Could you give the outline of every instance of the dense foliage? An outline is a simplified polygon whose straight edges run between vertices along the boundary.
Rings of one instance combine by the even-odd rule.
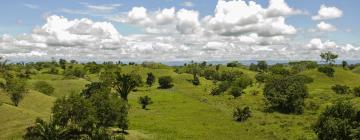
[[[173,79],[169,76],[161,76],[163,77],[159,77],[158,81],[159,85],[159,88],[166,89],[173,87]]]
[[[16,74],[11,73],[7,73],[5,77],[5,83],[2,83],[1,86],[7,92],[10,97],[10,99],[15,106],[18,106],[20,102],[28,91],[27,87],[26,86],[26,79],[20,78],[15,75]]]
[[[308,96],[308,91],[304,81],[300,78],[297,76],[289,76],[285,77],[277,77],[268,81],[265,85],[264,90],[264,95],[268,105],[269,109],[273,109],[280,112],[287,113],[295,113],[299,114],[303,112],[305,98]]]
[[[342,140],[359,139],[360,137],[360,121],[359,116],[360,112],[354,108],[352,104],[348,101],[345,101],[341,100],[336,102],[331,106],[327,107],[323,113],[321,114],[316,123],[314,126],[314,130],[320,140],[334,140],[332,139]]]
[[[350,87],[349,87],[345,85],[341,85],[337,84],[331,87],[331,88],[335,93],[340,94],[347,94],[351,92],[351,91]]]
[[[335,69],[329,66],[322,66],[318,68],[318,71],[323,73],[327,75],[329,77],[334,77],[335,70],[333,70]]]
[[[81,96],[72,94],[70,96],[57,99],[52,109],[52,118],[48,123],[40,119],[37,119],[34,125],[27,128],[27,131],[23,139],[111,139],[117,137],[122,139],[122,136],[113,132],[109,132],[108,128],[113,127],[119,127],[124,133],[128,126],[128,121],[127,117],[128,111],[128,107],[127,102],[121,99],[107,89],[102,87],[99,83],[88,84],[86,89],[82,92]]]

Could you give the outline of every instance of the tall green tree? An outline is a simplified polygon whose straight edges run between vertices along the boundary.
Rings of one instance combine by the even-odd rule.
[[[8,60],[7,60],[0,56],[0,73],[4,73],[5,71],[6,64]]]
[[[152,86],[155,80],[155,78],[154,74],[150,72],[151,73],[147,73],[146,85],[147,84],[150,88]]]
[[[258,61],[257,64],[257,69],[261,71],[267,71],[268,67],[268,65],[266,61]]]
[[[327,63],[330,65],[334,65],[332,64],[336,62],[335,61],[338,57],[338,55],[330,51],[326,52],[324,52],[320,54],[321,59],[322,59]]]
[[[346,69],[348,65],[347,61],[342,61],[342,65],[343,69]]]
[[[24,96],[28,91],[28,89],[26,87],[26,80],[24,79],[18,78],[14,75],[9,75],[4,77],[6,82],[2,86],[9,95],[11,100],[15,106],[19,106],[18,105],[23,98]]]
[[[128,74],[124,74],[116,73],[115,82],[114,87],[115,85],[115,89],[121,98],[127,101],[128,99],[128,94],[134,89],[138,86],[139,86],[139,84],[136,79],[132,75]]]
[[[195,74],[193,76],[192,84],[196,86],[200,85],[200,81],[199,77]]]
[[[62,69],[66,69],[66,65],[67,61],[64,59],[60,59],[59,62],[59,64]]]

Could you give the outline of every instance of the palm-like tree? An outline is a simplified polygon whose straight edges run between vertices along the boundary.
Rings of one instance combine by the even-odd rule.
[[[69,134],[71,133],[70,129],[57,125],[51,121],[48,123],[43,120],[39,118],[37,118],[35,123],[36,124],[27,128],[27,131],[23,138],[26,140],[58,140],[66,138],[68,138]]]
[[[0,56],[0,73],[4,72],[5,71],[5,67],[8,60],[7,60]]]
[[[127,101],[128,94],[137,86],[138,86],[138,83],[134,77],[129,74],[124,74],[116,73],[115,84],[115,90],[117,91],[121,98]]]

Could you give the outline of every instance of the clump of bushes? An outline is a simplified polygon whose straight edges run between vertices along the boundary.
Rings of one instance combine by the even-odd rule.
[[[305,98],[308,96],[308,91],[304,81],[300,77],[296,76],[289,76],[285,77],[275,77],[267,82],[265,85],[264,91],[264,95],[267,102],[268,109],[273,110],[275,110],[284,113],[292,113],[301,114],[303,111]]]
[[[340,100],[331,106],[327,107],[323,113],[320,116],[313,128],[315,132],[320,140],[331,140],[335,139],[340,140],[345,140],[358,139],[360,138],[360,134],[359,117],[360,112],[354,108],[352,104],[348,101]]]
[[[173,79],[169,76],[161,76],[163,77],[159,77],[158,81],[159,85],[159,88],[166,89],[173,87]]]
[[[265,73],[261,72],[259,74],[258,72],[255,76],[256,81],[260,83],[264,83],[269,76]]]
[[[321,66],[323,67],[319,67],[318,70],[318,71],[323,73],[327,75],[329,77],[334,77],[335,70],[330,66]]]
[[[350,87],[349,87],[345,85],[339,85],[337,84],[331,87],[331,88],[335,93],[340,94],[347,94],[351,92]]]
[[[53,86],[52,86],[48,83],[44,81],[39,81],[37,82],[36,82],[34,86],[35,90],[36,90],[47,95],[52,95],[54,91],[55,90]]]
[[[69,69],[65,69],[64,74],[65,77],[70,78],[83,78],[85,75],[85,71],[79,68],[67,68]]]
[[[238,107],[236,108],[233,114],[234,119],[237,121],[241,122],[245,121],[249,118],[251,117],[251,111],[249,107],[247,106],[243,108],[242,109]]]

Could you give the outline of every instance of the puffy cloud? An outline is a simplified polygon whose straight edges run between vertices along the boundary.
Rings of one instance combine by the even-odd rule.
[[[268,9],[266,11],[267,15],[271,17],[273,16],[277,16],[290,15],[300,14],[304,13],[303,11],[296,9],[294,9],[288,6],[286,2],[283,0],[270,0]]]
[[[174,21],[175,17],[175,8],[173,7],[171,8],[166,8],[160,11],[157,11],[155,15],[155,20],[157,23],[157,24],[161,25],[170,24]]]
[[[178,11],[176,16],[177,18],[177,23],[176,28],[180,33],[185,34],[197,33],[200,28],[200,23],[198,17],[199,19],[199,13],[196,11],[181,9],[182,10]]]
[[[313,16],[312,17],[313,20],[324,20],[338,18],[342,16],[343,12],[339,9],[335,7],[328,7],[325,5],[321,5],[320,9],[319,10],[317,15]]]
[[[128,20],[130,21],[127,21],[131,23],[142,24],[148,24],[146,23],[150,22],[147,13],[147,9],[143,7],[133,7],[131,11],[129,11],[128,15],[127,15],[129,19]]]
[[[322,41],[322,40],[318,38],[314,38],[310,40],[310,42],[305,46],[307,47],[303,48],[308,53],[302,54],[307,57],[312,56],[312,59],[316,58],[321,52],[328,51],[332,51],[338,54],[341,60],[342,59],[358,59],[360,56],[360,47],[358,46],[356,47],[350,44],[338,44],[335,42],[327,40],[328,41]]]
[[[255,33],[261,36],[270,36],[289,35],[297,33],[295,27],[286,24],[284,16],[294,14],[298,12],[291,8],[282,0],[271,0],[268,8],[263,8],[253,0],[248,3],[242,0],[237,0],[229,1],[219,0],[215,10],[215,15],[204,18],[207,27],[217,34],[228,36],[237,36],[249,33]]]
[[[309,43],[308,42],[307,47],[313,50],[318,50],[329,49],[333,49],[337,47],[336,43],[331,41],[327,41],[323,42],[321,39],[317,38],[312,38],[314,39],[311,39]]]
[[[270,0],[269,6],[265,8],[253,1],[237,0],[219,0],[213,15],[200,17],[199,11],[183,9],[168,8],[150,11],[144,7],[134,7],[129,11],[113,17],[108,17],[109,20],[133,25],[144,29],[144,33],[123,36],[110,22],[96,22],[86,18],[78,19],[70,19],[60,16],[49,16],[43,26],[35,27],[31,33],[15,36],[6,35],[0,36],[0,56],[4,56],[14,60],[29,60],[29,58],[48,59],[52,57],[87,61],[128,60],[132,61],[141,60],[163,61],[188,60],[201,60],[278,59],[316,59],[322,50],[333,50],[351,58],[359,58],[360,48],[349,44],[338,44],[332,41],[326,41],[316,38],[304,43],[293,38],[298,32],[296,28],[286,23],[286,18],[291,15],[300,14],[300,10],[289,7],[284,0]],[[331,24],[324,22],[319,24],[319,28],[330,31],[332,28]],[[96,7],[102,9],[107,8]]]
[[[321,21],[318,25],[317,23],[317,27],[320,31],[333,32],[331,31],[336,31],[337,30],[336,27],[328,23],[322,21],[322,23]]]

